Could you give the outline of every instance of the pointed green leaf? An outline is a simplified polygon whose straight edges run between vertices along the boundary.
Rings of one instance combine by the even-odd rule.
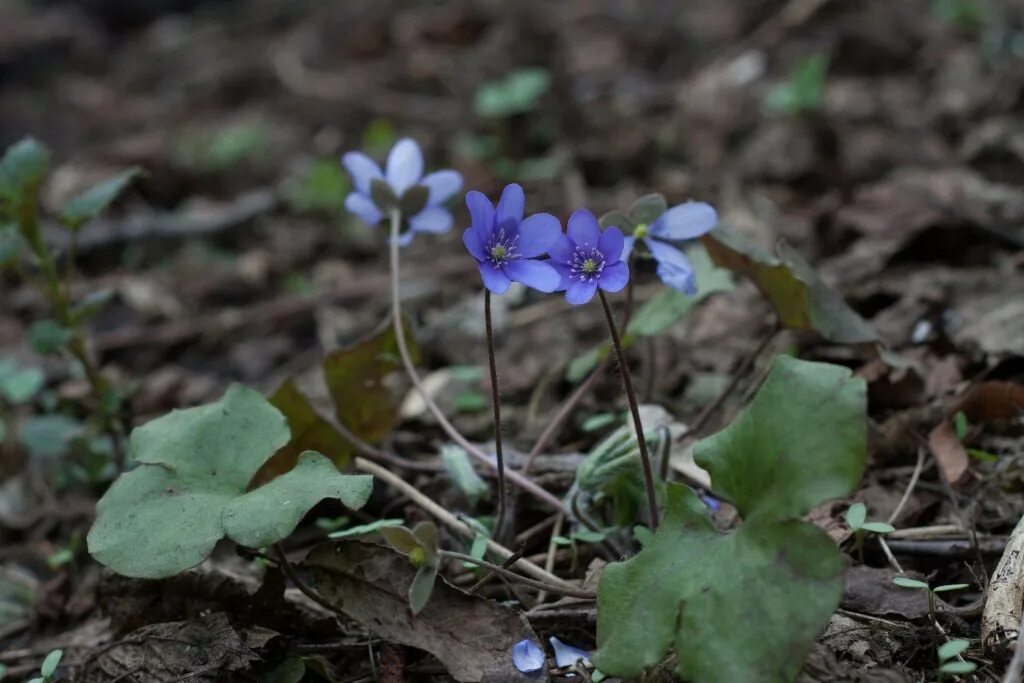
[[[938,670],[944,673],[958,675],[963,675],[973,673],[977,668],[977,663],[966,661],[953,661],[942,664],[942,666]]]
[[[959,583],[957,584],[952,584],[942,585],[932,589],[934,593],[946,592],[958,590],[962,590],[970,587],[970,584],[964,583]]]
[[[487,498],[490,494],[490,489],[484,480],[475,470],[465,450],[454,444],[445,444],[441,449],[441,458],[448,475],[459,490],[464,494],[471,504],[475,505],[479,500]]]
[[[432,592],[437,574],[438,568],[436,564],[427,564],[422,566],[417,570],[409,589],[409,602],[411,610],[414,615],[419,613],[426,605]]]
[[[421,543],[413,534],[410,530],[404,527],[390,527],[380,529],[381,534],[390,545],[401,553],[408,555],[415,549],[421,547]]]
[[[861,525],[861,529],[872,533],[881,534],[886,534],[894,532],[895,528],[891,524],[880,522],[867,522]]]
[[[88,189],[70,200],[65,206],[60,216],[60,220],[70,229],[76,230],[85,223],[95,218],[115,200],[133,180],[141,174],[141,170],[137,168],[131,168]]]
[[[857,530],[861,528],[866,518],[866,506],[862,503],[857,502],[850,506],[847,511],[845,517],[847,525],[853,530]]]
[[[377,532],[381,532],[388,528],[400,527],[404,522],[404,520],[395,518],[393,519],[381,519],[367,524],[359,525],[333,532],[328,534],[328,538],[334,539],[351,538],[366,535]]]
[[[40,672],[44,678],[49,678],[53,676],[58,667],[63,655],[63,651],[61,649],[57,649],[50,652],[45,658],[40,668]]]
[[[7,210],[13,213],[21,206],[29,202],[34,202],[36,193],[49,168],[50,160],[50,151],[35,139],[28,137],[9,147],[0,160],[0,212]]]
[[[924,582],[904,577],[893,577],[893,583],[901,587],[912,589],[919,589],[928,590],[929,588],[928,584]]]
[[[412,530],[412,534],[419,543],[425,554],[425,560],[428,565],[435,565],[438,563],[439,543],[439,532],[437,527],[433,522],[427,521],[416,523]]]
[[[970,643],[966,640],[959,639],[957,640],[952,640],[942,644],[938,649],[938,658],[943,661],[950,659],[959,655],[969,647]]]
[[[244,546],[255,548],[268,546],[278,542],[291,534],[302,519],[316,504],[325,499],[337,499],[351,509],[360,509],[367,501],[372,491],[372,476],[342,474],[331,461],[319,453],[309,451],[302,454],[292,470],[268,483],[232,501],[223,511],[224,530],[231,539]]]
[[[627,236],[631,235],[635,226],[632,221],[624,212],[618,211],[611,211],[601,216],[600,220],[600,224],[603,229],[611,227],[619,227]]]

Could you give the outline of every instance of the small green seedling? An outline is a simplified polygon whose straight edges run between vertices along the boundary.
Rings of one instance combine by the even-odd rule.
[[[896,531],[892,525],[882,522],[866,522],[866,505],[858,502],[849,507],[845,516],[846,523],[855,534],[855,542],[859,560],[864,563],[863,542],[866,532],[882,535]]]
[[[59,665],[63,655],[63,651],[59,648],[50,652],[46,657],[40,667],[40,676],[31,679],[28,683],[49,683],[54,680],[54,675]]]
[[[969,646],[969,641],[961,639],[947,641],[938,648],[938,673],[940,682],[950,675],[963,675],[973,673],[977,668],[977,664],[958,658]]]
[[[935,622],[935,602],[934,597],[936,593],[953,591],[968,588],[969,584],[964,583],[943,585],[933,588],[925,582],[900,576],[893,579],[894,584],[904,588],[924,590],[927,592],[929,616]]]
[[[420,522],[410,530],[404,527],[385,527],[378,530],[389,544],[398,551],[408,556],[410,562],[417,570],[409,589],[408,598],[413,615],[419,614],[429,599],[440,566],[439,535],[437,527],[431,522]]]

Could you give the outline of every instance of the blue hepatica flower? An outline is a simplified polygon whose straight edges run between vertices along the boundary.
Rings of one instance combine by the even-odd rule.
[[[615,211],[602,217],[602,225],[616,225],[632,235],[625,238],[623,260],[628,259],[637,239],[643,242],[657,263],[657,274],[667,286],[690,295],[696,294],[696,278],[690,261],[682,251],[668,242],[694,239],[712,230],[718,222],[716,210],[708,204],[701,202],[688,202],[669,208],[661,195],[653,194],[641,198],[633,205],[628,215]]]
[[[545,665],[545,656],[540,646],[530,639],[524,639],[514,645],[511,652],[513,663],[518,671],[529,674],[541,671]]]
[[[547,252],[562,234],[559,220],[548,213],[534,214],[524,219],[524,192],[518,184],[510,184],[504,189],[496,209],[482,192],[473,191],[467,192],[466,201],[471,217],[471,226],[463,233],[465,247],[476,260],[484,284],[490,292],[501,295],[507,291],[513,280],[543,292],[551,292],[557,290],[560,280],[558,272],[546,262],[534,259]]]
[[[578,661],[582,660],[584,664],[589,665],[591,653],[585,650],[566,644],[556,637],[550,636],[549,641],[554,652],[556,666],[561,668],[574,666]]]
[[[624,235],[618,227],[608,227],[603,233],[595,216],[587,210],[577,210],[570,217],[568,223],[568,234],[561,234],[549,251],[551,265],[556,269],[561,277],[559,289],[566,291],[566,300],[571,304],[584,304],[591,300],[599,287],[604,291],[617,292],[624,288],[629,279],[629,269],[622,259],[624,244]]]
[[[399,241],[403,246],[409,243],[416,233],[443,233],[448,231],[453,223],[452,213],[442,205],[462,187],[462,176],[454,170],[440,170],[424,175],[424,163],[422,153],[417,143],[408,137],[397,142],[388,155],[384,172],[371,158],[360,152],[348,152],[342,158],[342,164],[351,175],[354,189],[345,199],[345,208],[372,227],[377,225],[395,209],[399,210],[407,226]]]

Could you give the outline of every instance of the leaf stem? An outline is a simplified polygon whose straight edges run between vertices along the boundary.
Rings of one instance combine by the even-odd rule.
[[[303,579],[299,576],[297,571],[288,559],[284,550],[280,543],[276,543],[274,547],[278,560],[278,565],[286,576],[302,593],[321,606],[336,614],[344,614],[344,612],[306,584]]]
[[[396,209],[390,213],[390,250],[392,305],[392,315],[398,349],[405,369],[410,379],[431,413],[448,436],[474,458],[491,468],[497,470],[497,465],[495,461],[467,439],[453,426],[425,389],[412,361],[407,344],[402,319],[399,288],[400,276],[399,242],[401,219],[401,213]],[[508,471],[508,479],[557,510],[569,514],[568,510],[561,500],[527,477],[515,471]]]
[[[505,468],[502,443],[502,429],[499,390],[494,341],[491,306],[491,291],[485,288],[484,293],[485,325],[492,397],[492,401],[494,428],[495,452],[497,467],[498,498],[496,508],[493,537],[501,540],[505,519],[506,489],[505,476]]]
[[[553,584],[525,577],[498,565],[461,553],[450,551],[440,550],[439,555],[446,558],[459,560],[478,565],[487,569],[493,573],[498,574],[510,580],[515,581],[536,589],[559,595],[589,600],[596,600],[596,593],[585,589],[578,589],[562,584]]]
[[[612,342],[620,369],[623,385],[627,395],[639,449],[648,501],[650,521],[652,530],[656,529],[659,523],[659,518],[653,471],[646,441],[639,413],[637,400],[630,373],[623,350],[621,341],[607,297],[603,290],[598,289],[598,293],[603,307]]]

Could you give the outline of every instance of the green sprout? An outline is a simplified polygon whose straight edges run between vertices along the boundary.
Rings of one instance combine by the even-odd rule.
[[[896,531],[892,525],[882,522],[866,522],[866,515],[867,511],[865,504],[857,502],[849,507],[845,516],[846,523],[854,533],[857,552],[860,563],[864,562],[863,542],[866,532],[884,535]]]
[[[942,585],[932,588],[925,582],[900,576],[893,579],[894,584],[901,587],[911,589],[924,590],[927,594],[929,615],[932,621],[936,620],[935,603],[935,594],[968,588],[969,584],[963,583]]]
[[[969,641],[961,639],[948,641],[940,646],[937,651],[938,659],[938,673],[940,682],[950,675],[963,675],[972,673],[978,668],[976,663],[957,658],[969,647]]]
[[[770,113],[790,115],[808,114],[821,111],[824,107],[826,78],[828,69],[828,58],[820,53],[806,58],[796,65],[786,80],[769,91],[764,101],[765,109]]]
[[[40,670],[40,676],[31,679],[28,683],[49,683],[54,680],[54,675],[59,665],[64,652],[60,649],[55,649],[48,654],[41,665]]]

